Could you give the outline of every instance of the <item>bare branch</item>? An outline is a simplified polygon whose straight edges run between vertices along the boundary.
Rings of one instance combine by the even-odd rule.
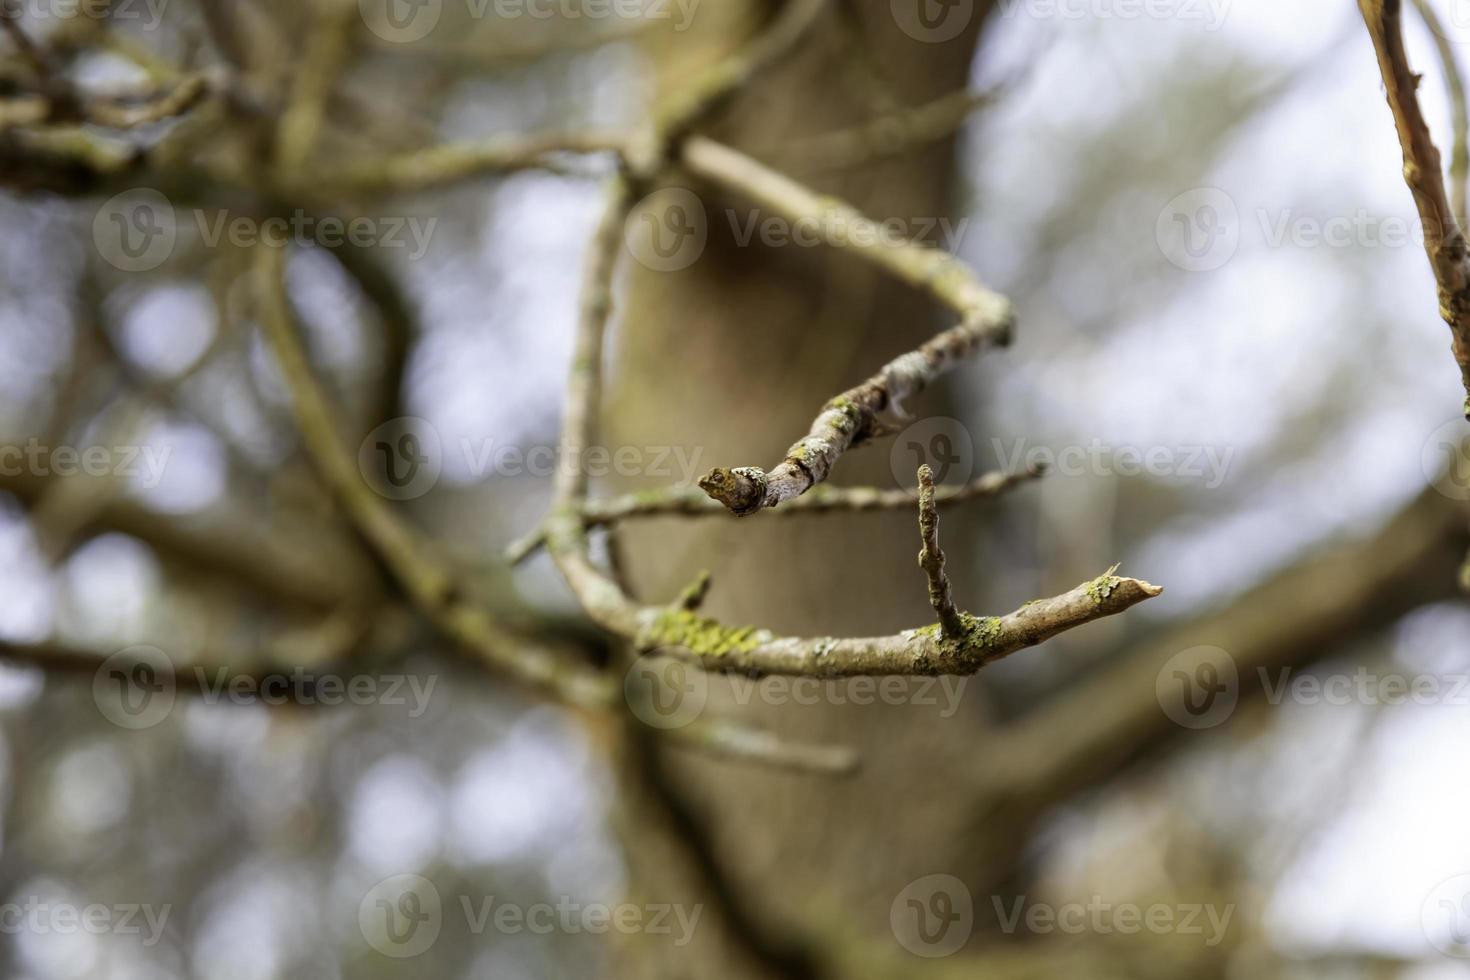
[[[53,67],[47,53],[34,41],[20,24],[20,10],[14,0],[0,0],[0,26],[9,37],[21,55],[39,77],[44,79],[53,75]]]
[[[85,525],[85,529],[107,528],[140,539],[166,559],[179,562],[199,573],[214,575],[290,605],[329,608],[380,588],[361,548],[352,548],[352,542],[320,528],[262,529],[258,522],[227,512],[212,512],[185,519],[151,510],[136,501],[118,498],[103,502]],[[45,496],[51,483],[62,478],[0,474],[0,490],[15,494],[21,501],[33,505]]]
[[[611,526],[630,519],[674,516],[688,518],[732,518],[733,512],[698,488],[675,487],[664,490],[637,492],[611,498],[589,500],[583,507],[582,518],[587,527]],[[909,509],[914,503],[914,492],[904,489],[882,489],[874,487],[836,487],[824,484],[776,509],[762,512],[774,519],[805,515]],[[976,499],[995,497],[1015,487],[1045,475],[1043,466],[1032,466],[1017,472],[989,472],[961,486],[937,488],[934,502],[940,507]],[[506,548],[505,557],[512,565],[521,563],[545,545],[545,527],[539,527]]]
[[[183,77],[165,87],[138,94],[118,93],[90,98],[82,101],[82,111],[86,121],[112,129],[131,129],[184,115],[210,95],[214,88],[209,78],[201,74],[192,74]]]
[[[117,130],[128,130],[174,118],[189,112],[212,93],[212,84],[206,76],[194,73],[164,86],[156,86],[135,92],[123,91],[94,94],[75,92],[60,85],[61,94],[32,93],[0,101],[0,127],[84,123]]]
[[[850,249],[905,282],[927,291],[962,316],[962,323],[888,364],[873,378],[827,402],[808,433],[769,474],[758,467],[717,468],[700,480],[700,487],[735,513],[744,516],[799,496],[827,479],[838,458],[848,449],[863,443],[878,433],[882,411],[902,412],[902,402],[979,350],[1009,342],[1014,318],[1009,301],[981,284],[967,266],[947,253],[896,237],[843,202],[819,194],[733,150],[703,138],[693,138],[686,145],[682,161],[695,174],[741,194],[793,222],[813,222],[830,246]]]
[[[980,618],[962,614],[957,636],[947,636],[936,626],[875,638],[785,638],[755,627],[730,627],[678,607],[641,606],[590,560],[584,519],[588,482],[580,460],[595,438],[602,387],[603,352],[622,228],[632,201],[632,181],[621,176],[611,181],[607,208],[591,248],[565,406],[561,455],[574,463],[558,470],[552,512],[546,523],[547,544],[557,568],[587,613],[604,629],[631,640],[638,651],[664,649],[707,670],[828,676],[868,674],[970,674],[988,663],[1074,627],[1123,610],[1163,591],[1147,582],[1107,574],[1064,595],[1032,602],[1005,617]],[[1000,326],[985,315],[1005,310],[1004,327],[1009,327],[1009,304],[962,272],[963,282],[930,286],[953,298],[970,300],[974,321],[940,336],[913,354],[905,355],[857,392],[866,407],[869,431],[876,423],[876,411],[922,386],[922,378],[938,373]],[[904,243],[898,267],[912,272],[919,266],[945,270],[953,260],[941,253],[939,262],[923,254],[927,251]],[[842,449],[852,444],[857,421],[839,407],[827,414],[849,420]]]
[[[899,280],[928,293],[956,313],[989,341],[1003,343],[1009,339],[1013,316],[1009,300],[985,286],[965,263],[941,250],[898,237],[845,202],[818,193],[791,178],[734,149],[704,137],[691,137],[686,143],[680,161],[690,173],[730,191],[792,222],[811,222],[828,246],[849,250]]]
[[[1454,138],[1449,171],[1452,210],[1461,228],[1466,227],[1466,206],[1467,180],[1470,176],[1470,122],[1467,118],[1467,99],[1456,53],[1430,0],[1414,0],[1415,5],[1429,28],[1444,70],[1446,90],[1451,103]]]
[[[953,639],[942,635],[938,624],[888,636],[865,638],[782,638],[754,627],[734,628],[682,611],[652,609],[640,611],[639,647],[660,650],[713,671],[826,676],[970,674],[1012,653],[1040,643],[1064,631],[1122,611],[1163,591],[1157,585],[1109,573],[1063,594],[1031,602],[1002,617],[978,617],[960,612],[961,634]]]
[[[262,323],[291,393],[297,423],[307,449],[327,485],[411,599],[443,634],[477,655],[483,662],[571,706],[606,709],[618,703],[621,694],[605,674],[575,663],[525,637],[514,634],[466,598],[466,591],[454,580],[452,570],[433,555],[357,474],[355,463],[340,441],[329,404],[310,370],[284,284],[284,250],[262,245],[257,254],[258,288],[262,290]],[[692,744],[751,761],[807,771],[830,773],[850,771],[841,750],[809,746],[789,746],[771,736],[725,724],[685,732],[683,737]]]
[[[466,598],[449,568],[421,544],[416,535],[394,515],[358,473],[355,461],[340,440],[332,410],[312,374],[284,285],[285,258],[283,249],[262,244],[258,249],[256,269],[263,327],[289,389],[295,417],[305,445],[324,482],[410,598],[441,631],[495,667],[567,703],[582,706],[606,705],[613,697],[606,679],[596,672],[564,661],[559,656],[507,631]]]
[[[352,193],[379,192],[409,192],[474,177],[508,173],[528,169],[544,169],[567,173],[556,158],[561,154],[591,154],[610,153],[621,156],[626,139],[617,135],[595,131],[542,134],[516,138],[497,137],[486,141],[449,144],[382,159],[356,162],[335,168],[331,167],[297,178],[302,189]]]
[[[333,1],[312,5],[312,21],[304,47],[297,62],[299,66],[276,132],[275,163],[282,174],[296,174],[305,165],[313,147],[334,85],[350,53],[351,30],[360,14],[356,4]]]
[[[1439,157],[1420,109],[1416,93],[1419,77],[1411,71],[1401,35],[1401,0],[1359,0],[1360,9],[1372,38],[1403,153],[1405,178],[1425,228],[1425,248],[1438,285],[1440,313],[1452,330],[1452,347],[1467,394],[1463,410],[1470,419],[1470,254],[1455,212],[1448,201]]]
[[[939,544],[937,510],[935,504],[935,489],[932,470],[926,464],[918,468],[919,492],[919,521],[922,545],[918,560],[928,579],[929,600],[938,615],[941,638],[951,640],[958,639],[964,634],[964,624],[954,602],[950,584],[945,569],[945,556]]]
[[[790,52],[811,29],[827,5],[828,0],[789,0],[768,27],[733,55],[717,63],[681,90],[663,106],[629,153],[630,165],[641,178],[648,178],[664,168],[676,147],[699,125],[720,110],[731,97]]]

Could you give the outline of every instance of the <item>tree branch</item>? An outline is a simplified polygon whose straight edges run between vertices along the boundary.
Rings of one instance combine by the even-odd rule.
[[[1456,53],[1438,16],[1429,0],[1413,0],[1417,9],[1429,28],[1444,70],[1446,90],[1451,104],[1454,139],[1449,170],[1452,211],[1462,229],[1466,226],[1466,203],[1467,181],[1470,177],[1470,140],[1466,93]]]
[[[700,480],[701,489],[735,513],[744,516],[795,498],[826,479],[842,453],[869,440],[882,431],[880,412],[902,412],[902,402],[979,350],[1009,343],[1015,315],[1008,300],[984,286],[962,262],[942,251],[896,237],[843,202],[818,195],[789,178],[729,148],[702,138],[693,138],[685,146],[682,162],[696,175],[733,190],[793,222],[813,222],[828,245],[852,250],[901,280],[926,291],[961,315],[961,324],[935,337],[918,349],[893,360],[868,381],[828,401],[805,437],[791,447],[782,461],[768,473],[758,467],[716,468]]]
[[[1470,419],[1470,259],[1466,241],[1447,196],[1439,157],[1420,109],[1416,93],[1419,77],[1411,71],[1401,35],[1401,0],[1359,0],[1360,9],[1372,38],[1403,153],[1405,179],[1424,225],[1426,252],[1437,282],[1441,315],[1452,330],[1452,348],[1467,394],[1463,410]]]
[[[932,471],[928,465],[921,465],[918,470],[919,490],[919,522],[922,545],[918,560],[928,579],[929,600],[938,615],[941,638],[956,641],[964,635],[964,624],[954,602],[950,585],[945,569],[945,556],[939,544],[937,511],[935,503],[935,488]]]
[[[687,518],[732,518],[733,512],[698,488],[675,487],[587,501],[580,514],[588,528],[612,526],[631,519],[677,516]],[[775,518],[822,514],[909,509],[914,503],[914,493],[906,489],[882,489],[874,487],[835,487],[824,484],[776,509],[764,512]],[[1016,472],[989,472],[961,486],[937,488],[935,506],[943,507],[975,499],[995,497],[1015,487],[1043,476],[1045,468],[1038,465]],[[521,563],[545,545],[545,527],[539,528],[514,542],[506,549],[505,556],[512,565]]]
[[[262,326],[290,391],[292,406],[307,451],[328,488],[410,598],[441,631],[491,665],[568,704],[586,707],[607,704],[612,698],[607,679],[595,671],[566,662],[553,653],[502,629],[490,616],[467,600],[449,568],[429,552],[358,474],[354,459],[341,442],[333,413],[312,374],[285,287],[285,254],[282,248],[262,244],[256,251],[256,269]]]

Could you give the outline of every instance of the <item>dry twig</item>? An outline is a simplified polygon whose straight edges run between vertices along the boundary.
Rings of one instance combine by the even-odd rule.
[[[1379,65],[1403,153],[1403,172],[1424,226],[1426,251],[1438,285],[1440,313],[1452,331],[1452,348],[1467,394],[1463,410],[1470,419],[1470,253],[1455,211],[1448,200],[1439,155],[1419,107],[1416,91],[1420,77],[1410,70],[1401,32],[1401,0],[1359,0],[1359,5],[1377,54]]]

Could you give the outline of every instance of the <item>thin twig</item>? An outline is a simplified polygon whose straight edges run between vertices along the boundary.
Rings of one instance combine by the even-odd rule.
[[[662,648],[707,670],[827,676],[870,674],[968,674],[997,659],[1078,625],[1121,611],[1162,592],[1155,585],[1109,573],[1064,595],[1032,602],[1005,617],[978,618],[963,613],[959,636],[944,636],[938,627],[911,630],[881,638],[785,638],[755,627],[731,627],[681,608],[640,605],[590,559],[584,513],[589,483],[580,461],[586,448],[594,444],[602,389],[603,353],[622,229],[632,201],[633,180],[621,175],[610,184],[607,208],[590,251],[564,412],[560,455],[574,464],[557,471],[546,539],[554,564],[586,612],[601,628],[632,641],[639,652]],[[960,265],[958,281],[928,282],[931,289],[967,309],[969,322],[894,363],[858,393],[870,414],[921,387],[924,379],[945,369],[953,360],[1009,324],[1009,302],[981,286]],[[905,242],[893,264],[913,276],[922,268],[937,274],[954,267]],[[852,444],[856,424],[849,426],[842,449]],[[707,141],[693,137],[687,148]],[[853,418],[844,411],[833,411],[843,419]]]
[[[188,75],[165,87],[139,92],[121,92],[92,95],[69,91],[63,98],[33,93],[0,101],[0,128],[11,126],[39,126],[47,124],[87,123],[109,129],[127,130],[181,116],[191,110],[211,93],[211,83],[205,75]]]
[[[992,340],[1002,342],[1009,336],[1013,316],[1009,300],[985,286],[965,263],[941,250],[900,237],[837,198],[821,194],[741,152],[704,137],[692,137],[685,143],[680,163],[693,175],[728,190],[793,223],[811,223],[826,245],[849,251],[899,280],[928,293]]]
[[[812,222],[828,245],[851,250],[903,281],[926,291],[962,316],[962,323],[933,338],[919,349],[896,358],[868,381],[828,401],[806,437],[788,449],[785,459],[768,473],[758,467],[716,468],[699,481],[703,490],[737,514],[747,515],[797,497],[827,479],[836,461],[848,449],[862,444],[882,430],[880,412],[902,412],[902,402],[979,350],[1009,343],[1014,317],[1009,300],[984,286],[964,263],[944,252],[894,235],[844,202],[819,195],[795,181],[730,148],[703,138],[692,138],[685,146],[682,161],[694,174],[736,192],[793,222]]]
[[[610,153],[621,157],[626,140],[622,136],[596,131],[539,134],[521,137],[499,137],[477,142],[454,143],[380,159],[356,162],[337,167],[328,166],[301,178],[310,188],[326,192],[368,193],[372,192],[399,193],[425,189],[468,178],[496,175],[534,168],[568,173],[557,158],[563,154],[588,155]]]
[[[935,488],[932,471],[928,465],[921,465],[918,470],[919,492],[919,521],[922,546],[918,560],[927,577],[930,603],[938,615],[941,638],[956,640],[963,635],[965,628],[959,612],[954,602],[950,583],[945,570],[945,557],[939,543],[938,530],[938,515],[935,503]]]
[[[588,528],[615,525],[629,519],[665,517],[702,518],[730,518],[737,515],[697,487],[676,487],[663,490],[637,492],[611,498],[588,500],[581,515]],[[914,505],[914,492],[906,489],[882,489],[874,487],[835,487],[823,484],[775,509],[760,512],[773,519],[809,515],[908,509]],[[1041,477],[1045,469],[1038,465],[1016,472],[989,472],[958,487],[939,487],[934,502],[941,507],[977,499],[995,497],[1015,487]],[[512,565],[520,564],[545,545],[545,526],[538,527],[506,548],[505,557]]]
[[[349,55],[352,29],[361,15],[356,4],[339,0],[327,0],[313,6],[313,18],[288,100],[277,127],[275,164],[282,174],[297,174],[306,163],[317,138],[334,85]]]
[[[46,52],[29,35],[20,23],[21,10],[15,0],[0,0],[0,26],[11,39],[21,55],[30,65],[38,77],[44,80],[50,78],[54,73],[53,66]]]
[[[131,129],[177,117],[187,113],[210,95],[214,87],[208,77],[202,74],[193,74],[182,77],[167,87],[139,95],[119,94],[94,97],[83,101],[82,110],[87,122],[114,129]]]
[[[1063,595],[1032,602],[1007,616],[983,618],[962,614],[960,636],[943,636],[936,626],[875,638],[791,638],[753,627],[731,627],[680,608],[639,605],[590,560],[583,516],[588,478],[579,464],[560,469],[555,485],[552,515],[547,522],[547,542],[554,562],[584,609],[603,629],[631,640],[638,651],[664,649],[707,670],[827,676],[870,674],[968,674],[995,660],[1081,624],[1120,612],[1161,592],[1158,586],[1108,573]],[[596,406],[600,404],[603,344],[611,303],[612,277],[630,197],[629,182],[620,178],[612,184],[608,207],[592,249],[567,394],[562,441],[562,456],[575,461],[596,438]]]
[[[283,250],[262,244],[257,254],[257,273],[261,278],[263,325],[288,386],[301,436],[324,481],[416,606],[445,635],[480,657],[484,662],[569,705],[605,710],[619,703],[618,693],[605,674],[571,662],[525,637],[514,634],[470,601],[452,574],[387,507],[357,473],[355,462],[340,442],[331,409],[310,368],[285,288]],[[750,761],[817,773],[843,773],[851,769],[840,749],[786,744],[773,736],[725,724],[699,723],[680,737],[691,744]],[[571,483],[586,483],[584,475],[571,477]]]
[[[1466,208],[1467,182],[1470,178],[1470,121],[1467,117],[1467,102],[1465,89],[1455,50],[1430,0],[1414,0],[1415,5],[1429,28],[1444,70],[1446,90],[1451,104],[1454,139],[1449,170],[1452,210],[1461,228],[1466,228]]]
[[[663,105],[630,148],[629,163],[641,180],[650,178],[666,166],[675,149],[699,125],[717,113],[738,92],[792,51],[814,26],[829,0],[789,0],[779,11],[769,26],[734,54],[718,62],[679,90]]]
[[[285,250],[264,244],[258,248],[256,270],[263,328],[290,392],[293,411],[305,445],[324,482],[409,597],[439,629],[495,667],[573,706],[606,705],[612,698],[606,678],[588,668],[567,663],[554,654],[502,629],[489,615],[466,600],[451,571],[430,552],[359,475],[355,461],[341,441],[333,412],[311,371],[285,287]]]
[[[978,617],[962,612],[960,636],[944,637],[938,624],[885,636],[861,638],[809,638],[779,637],[769,631],[752,627],[735,628],[684,612],[653,609],[636,610],[639,648],[661,650],[712,671],[818,676],[970,674],[1017,651],[1041,643],[1062,632],[1123,611],[1162,592],[1162,588],[1140,580],[1118,576],[1111,571],[1062,595],[1032,601],[1002,617]]]
[[[1359,5],[1374,45],[1403,154],[1403,172],[1424,226],[1425,249],[1437,282],[1441,315],[1452,330],[1452,347],[1467,395],[1463,407],[1466,417],[1470,419],[1470,258],[1463,233],[1447,197],[1439,155],[1420,110],[1416,93],[1419,77],[1410,70],[1401,32],[1401,0],[1359,0]]]

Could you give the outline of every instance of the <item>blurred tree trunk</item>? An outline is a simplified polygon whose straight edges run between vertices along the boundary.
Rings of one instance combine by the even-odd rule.
[[[830,249],[739,245],[733,230],[751,217],[747,202],[715,198],[706,187],[690,184],[706,205],[710,240],[701,258],[685,271],[654,272],[629,261],[609,401],[608,446],[683,446],[700,453],[699,465],[772,465],[806,429],[824,401],[947,324],[922,296],[884,281],[865,264]],[[947,720],[936,707],[735,704],[728,680],[712,676],[707,714],[727,714],[795,739],[852,745],[863,754],[864,771],[849,781],[790,775],[668,753],[667,773],[759,928],[779,942],[809,934],[839,942],[843,930],[884,938],[891,900],[912,878],[958,867],[960,814],[952,812],[949,771],[965,764],[981,726],[973,697]],[[798,519],[654,523],[629,528],[621,540],[634,586],[647,601],[667,601],[705,567],[715,572],[708,610],[718,617],[804,635],[883,633],[933,620],[917,565],[917,512]],[[852,125],[893,104],[914,105],[966,86],[980,21],[978,12],[954,41],[927,44],[905,35],[884,4],[846,5],[828,15],[795,56],[741,95],[713,134],[762,158],[786,140]],[[937,217],[950,214],[955,145],[949,140],[839,173],[793,173],[822,192],[836,194],[877,219]],[[632,977],[803,974],[813,965],[798,958],[755,965],[709,908],[690,947],[675,951],[660,937],[642,937],[628,945],[619,973]],[[624,826],[636,901],[700,901],[684,855],[656,832],[657,816],[641,804],[639,788],[629,786]],[[664,90],[675,90],[691,64],[706,61],[745,37],[771,10],[751,2],[705,5],[690,32],[668,36],[654,49]],[[893,485],[887,441],[842,460],[836,482]],[[973,548],[965,518],[946,514],[944,536],[962,595]],[[934,393],[909,408],[923,414],[949,414]]]

